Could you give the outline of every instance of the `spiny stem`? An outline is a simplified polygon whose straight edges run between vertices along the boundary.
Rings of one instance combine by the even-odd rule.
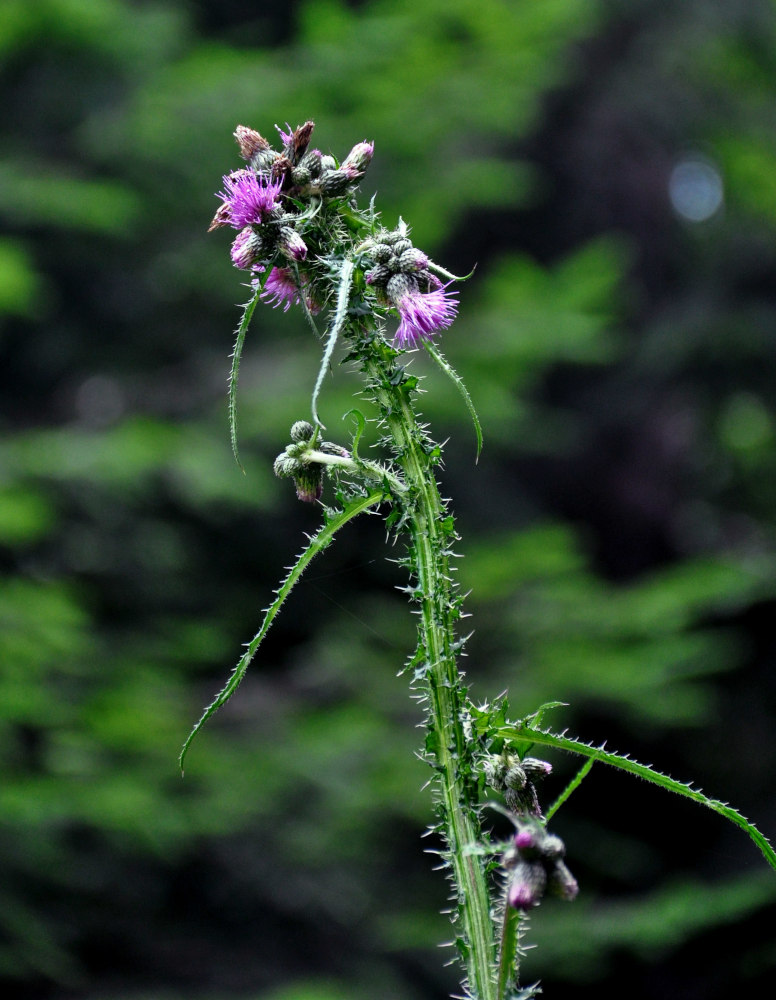
[[[481,839],[471,779],[471,749],[467,747],[461,719],[465,704],[465,693],[456,662],[455,637],[456,602],[453,596],[447,547],[452,533],[438,489],[428,443],[417,421],[405,382],[406,376],[400,377],[386,346],[375,338],[364,362],[364,370],[393,442],[397,463],[402,467],[408,490],[413,499],[407,514],[420,607],[420,640],[426,659],[420,680],[428,699],[429,720],[448,862],[452,868],[468,974],[468,989],[475,1000],[497,1000],[494,972],[496,950],[488,889],[481,859],[471,850]]]

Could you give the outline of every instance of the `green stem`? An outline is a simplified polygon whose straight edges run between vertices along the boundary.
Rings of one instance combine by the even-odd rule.
[[[490,912],[490,900],[482,860],[471,849],[482,841],[476,809],[476,780],[463,725],[466,692],[457,666],[455,624],[460,612],[451,581],[448,548],[454,534],[435,480],[433,448],[419,425],[411,401],[411,388],[406,375],[393,364],[394,354],[379,337],[366,344],[364,367],[371,389],[393,442],[397,463],[402,467],[409,497],[406,515],[410,534],[420,616],[420,642],[426,658],[419,679],[428,700],[429,753],[438,776],[442,828],[447,848],[445,858],[452,870],[459,922],[459,947],[467,967],[470,996],[476,1000],[496,1000],[494,927]]]

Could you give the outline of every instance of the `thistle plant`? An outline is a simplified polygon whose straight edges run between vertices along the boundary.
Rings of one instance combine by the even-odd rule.
[[[458,663],[467,638],[461,634],[462,596],[455,583],[453,560],[459,539],[452,514],[440,494],[436,474],[443,453],[417,415],[418,377],[409,372],[407,354],[422,348],[454,383],[473,421],[479,455],[483,437],[472,401],[463,383],[439,349],[440,336],[455,322],[459,306],[455,277],[413,245],[409,226],[399,218],[393,228],[383,223],[373,204],[359,208],[355,194],[375,152],[372,142],[358,142],[341,162],[310,146],[314,125],[309,121],[295,129],[280,130],[276,147],[251,128],[240,126],[234,131],[244,166],[224,177],[212,228],[236,229],[231,248],[232,263],[248,273],[251,294],[236,332],[229,391],[231,445],[237,462],[236,405],[238,376],[245,335],[257,306],[301,310],[312,330],[322,358],[308,413],[299,415],[273,467],[277,475],[293,481],[298,499],[320,505],[323,521],[279,587],[259,629],[224,686],[197,723],[180,753],[181,767],[196,732],[236,691],[278,611],[312,559],[327,547],[340,529],[364,511],[380,510],[390,533],[402,541],[407,597],[418,613],[418,640],[404,667],[410,690],[424,711],[425,737],[420,753],[430,770],[435,817],[429,826],[437,837],[442,865],[449,879],[453,938],[462,971],[464,995],[475,1000],[515,1000],[536,995],[536,987],[521,987],[519,964],[527,913],[550,895],[572,902],[579,888],[566,862],[564,845],[547,824],[597,761],[618,767],[700,802],[742,827],[776,869],[776,856],[764,836],[734,809],[627,758],[547,729],[543,717],[559,703],[543,705],[527,718],[511,720],[506,695],[489,702],[472,702]],[[356,430],[348,442],[329,441],[317,405],[338,344],[346,362],[361,375],[361,394],[373,404],[380,459],[365,458],[358,449],[368,420],[356,407],[350,411]],[[543,807],[539,790],[552,765],[533,755],[536,747],[558,748],[587,758],[580,771],[550,807]],[[513,831],[505,842],[492,834],[494,809],[507,817]]]

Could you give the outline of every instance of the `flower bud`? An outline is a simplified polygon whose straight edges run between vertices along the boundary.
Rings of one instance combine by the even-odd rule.
[[[385,264],[380,263],[365,274],[365,280],[368,285],[373,285],[382,286],[386,284],[392,276],[392,272],[389,266]]]
[[[565,901],[571,901],[576,898],[579,889],[577,881],[563,861],[558,860],[549,872],[548,881],[548,890]]]
[[[393,253],[397,258],[407,251],[413,249],[412,242],[404,237],[401,237],[393,243]]]
[[[323,453],[344,458],[350,458],[351,456],[350,452],[343,447],[331,442],[325,441],[320,444],[319,450]]]
[[[304,188],[308,186],[312,179],[311,172],[306,167],[298,166],[293,169],[291,176],[294,185],[299,188]]]
[[[397,263],[398,270],[404,272],[424,271],[429,266],[429,259],[423,252],[413,247],[409,249],[405,250],[399,255]]]
[[[316,178],[320,176],[321,172],[321,167],[322,155],[320,150],[314,149],[306,153],[299,162],[299,169],[305,170],[309,172],[311,178]]]
[[[537,781],[549,775],[552,771],[552,765],[545,761],[531,757],[527,757],[522,760],[522,765],[530,781]]]
[[[299,471],[294,477],[298,499],[307,502],[315,502],[321,498],[323,491],[323,467],[316,463],[309,463],[302,466]]]
[[[516,833],[514,837],[514,846],[520,851],[525,851],[536,847],[536,837],[533,831],[527,828],[521,828]]]
[[[515,758],[509,760],[507,769],[504,778],[504,784],[507,789],[520,790],[525,788],[527,781],[526,774],[519,760]]]
[[[342,169],[349,177],[352,180],[358,179],[363,175],[372,159],[374,150],[374,143],[369,143],[365,141],[355,145],[346,158],[342,165]]]
[[[309,441],[313,438],[315,431],[313,425],[305,420],[299,420],[292,425],[290,433],[291,440],[296,443],[300,443]]]
[[[386,244],[378,242],[370,252],[371,257],[378,263],[386,263],[392,258],[392,249]]]
[[[330,197],[345,193],[352,180],[344,170],[334,169],[325,173],[320,183],[321,191],[324,196]]]
[[[514,908],[524,910],[537,906],[540,902],[545,890],[547,880],[547,876],[543,866],[540,862],[520,860],[512,871],[507,897],[508,904]]]
[[[565,844],[560,838],[552,834],[546,834],[539,846],[539,849],[543,857],[549,860],[560,859],[565,855]]]
[[[286,257],[292,260],[299,261],[304,259],[307,254],[307,246],[301,236],[292,228],[284,225],[280,230],[279,237],[279,248]]]
[[[296,475],[301,467],[301,464],[298,459],[286,450],[276,457],[273,467],[274,472],[277,477],[284,478]]]

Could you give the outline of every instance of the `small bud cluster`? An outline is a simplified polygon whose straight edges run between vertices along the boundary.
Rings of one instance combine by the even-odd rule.
[[[255,130],[239,125],[234,134],[246,166],[223,177],[223,190],[216,195],[222,200],[208,231],[225,226],[239,230],[231,249],[231,259],[236,267],[254,272],[254,283],[269,269],[262,296],[276,306],[282,303],[285,308],[301,301],[303,294],[309,310],[315,313],[320,307],[310,289],[310,277],[299,265],[306,261],[311,248],[300,230],[306,209],[299,210],[299,202],[320,202],[337,197],[349,196],[367,169],[373,153],[373,143],[361,142],[354,146],[342,164],[314,149],[308,150],[314,124],[310,120],[292,131],[278,129],[283,149],[279,152]],[[288,269],[288,262],[298,266],[296,281]]]
[[[310,453],[314,450],[324,455],[346,458],[351,457],[347,450],[331,442],[315,442],[315,428],[308,422],[303,420],[293,423],[290,434],[291,442],[274,461],[274,472],[279,477],[293,477],[298,499],[308,502],[315,502],[321,498],[323,489],[323,476],[325,464],[311,458]]]
[[[504,752],[503,754],[487,758],[484,764],[484,774],[489,785],[503,794],[507,807],[513,812],[519,814],[528,813],[535,816],[542,816],[535,787],[535,782],[539,781],[551,773],[552,768],[549,763],[536,758],[528,757],[521,759],[515,754]]]
[[[552,769],[548,762],[532,757],[521,757],[506,750],[503,754],[488,757],[484,763],[484,774],[489,785],[502,793],[516,831],[508,849],[503,856],[502,863],[508,874],[507,903],[516,909],[528,909],[539,904],[546,891],[569,901],[577,896],[578,884],[564,862],[565,846],[560,837],[547,833],[534,784],[550,774]]]
[[[503,856],[502,862],[508,874],[507,903],[517,909],[526,910],[539,905],[546,891],[568,901],[574,900],[578,892],[578,884],[563,860],[565,853],[565,845],[559,837],[548,833],[541,822],[535,818],[515,820],[516,831],[509,847]]]
[[[458,305],[454,296],[429,269],[431,265],[427,255],[414,247],[408,236],[409,229],[402,221],[395,231],[381,231],[358,248],[374,263],[365,275],[366,282],[380,293],[390,305],[398,310],[401,322],[395,337],[395,344],[402,349],[414,349],[423,341],[430,341],[435,333],[450,326],[456,316]]]

